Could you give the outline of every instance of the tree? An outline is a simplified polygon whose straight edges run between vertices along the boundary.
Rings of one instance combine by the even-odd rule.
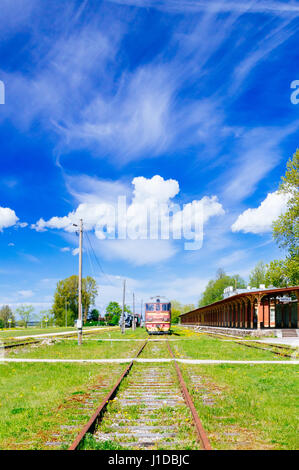
[[[185,313],[195,309],[195,305],[193,304],[186,304],[184,305],[180,303],[180,302],[176,300],[172,300],[171,303],[171,321],[174,325],[175,324],[179,323],[179,316],[183,313]]]
[[[89,276],[86,276],[88,277],[82,279],[82,298],[83,312],[84,322],[86,322],[89,311],[90,305],[94,305],[96,297],[98,293],[97,285],[95,279]]]
[[[47,326],[53,325],[55,320],[53,311],[50,309],[44,309],[46,310],[41,310],[39,314],[39,319],[43,325],[43,323]]]
[[[273,236],[279,246],[279,247],[287,249],[289,256],[293,258],[298,256],[299,247],[298,243],[299,235],[299,194],[298,190],[299,186],[299,149],[297,149],[295,154],[289,160],[287,164],[287,169],[285,175],[282,179],[279,189],[280,193],[289,195],[290,197],[287,203],[287,211],[283,214],[275,221],[273,223]]]
[[[4,327],[13,326],[15,325],[15,318],[13,313],[11,309],[8,305],[4,305],[0,310],[0,319],[3,321]],[[11,323],[8,322],[9,318],[11,321]]]
[[[298,285],[299,283],[299,194],[298,190],[299,184],[299,148],[293,156],[294,157],[289,159],[286,172],[282,179],[279,190],[283,194],[288,194],[289,198],[287,204],[287,211],[278,218],[273,224],[273,236],[279,247],[286,250],[287,254],[285,260],[275,260],[270,263],[268,267],[267,279],[274,285],[278,287],[286,285]]]
[[[108,305],[106,309],[106,312],[105,317],[107,322],[115,324],[118,324],[119,321],[122,313],[122,307],[115,301],[111,301]],[[130,310],[129,306],[125,305],[124,308],[124,312],[126,317],[126,314],[132,315],[132,311]]]
[[[16,313],[21,319],[25,327],[26,328],[27,328],[29,320],[30,320],[30,316],[34,310],[34,307],[31,305],[22,305],[16,309]]]
[[[177,324],[179,321],[179,317],[182,312],[182,305],[179,301],[173,300],[171,302],[171,321],[173,324]]]
[[[287,258],[284,260],[275,260],[271,262],[267,265],[266,280],[267,285],[272,285],[275,287],[282,287],[293,286],[298,284],[299,276],[299,265],[297,261],[291,258]]]
[[[216,280],[210,280],[198,303],[199,308],[200,307],[204,306],[223,299],[223,292],[226,287],[231,286],[238,288],[245,288],[246,286],[245,281],[238,275],[233,276],[229,276],[224,273],[223,272],[220,278],[218,275]]]
[[[92,309],[90,313],[90,320],[94,322],[97,322],[99,319],[100,314],[98,310],[96,309]]]
[[[68,324],[73,324],[78,315],[78,275],[74,275],[58,282],[54,296],[54,303],[52,308],[54,315],[56,324],[62,327],[65,323],[65,315],[66,303],[67,301],[68,319]],[[87,317],[90,306],[94,304],[96,296],[98,292],[96,282],[93,278],[88,276],[82,279],[82,302],[84,314],[84,321]]]
[[[107,314],[116,315],[120,317],[122,312],[122,309],[118,303],[119,302],[113,301],[111,301],[108,305],[106,309],[106,312]]]
[[[249,278],[249,282],[250,286],[259,288],[260,283],[261,284],[267,284],[266,277],[266,273],[267,269],[265,263],[264,265],[263,261],[259,261],[251,272]]]

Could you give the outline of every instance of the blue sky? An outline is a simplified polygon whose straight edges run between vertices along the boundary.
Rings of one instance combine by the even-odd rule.
[[[96,275],[100,292],[97,304],[101,309],[110,300],[121,300],[121,279],[127,278],[129,303],[134,290],[138,300],[157,293],[188,303],[197,301],[206,284],[220,266],[230,274],[238,273],[246,279],[258,260],[268,261],[284,256],[271,239],[271,222],[285,209],[286,201],[276,192],[287,161],[298,145],[299,107],[291,102],[291,82],[299,78],[298,18],[299,2],[274,1],[214,1],[164,0],[67,1],[15,0],[13,7],[9,0],[2,0],[0,23],[0,80],[5,84],[5,104],[0,105],[1,166],[0,180],[1,276],[0,303],[31,303],[38,310],[50,306],[57,281],[77,272],[78,258],[73,251],[78,246],[78,239],[70,226],[82,215],[92,245],[105,274],[100,269],[85,238],[84,275]],[[132,218],[143,219],[143,209],[155,199],[166,204],[191,205],[204,208],[203,244],[200,250],[184,250],[184,240],[131,240],[105,239],[99,234],[97,216],[117,200],[117,196],[126,196]]]

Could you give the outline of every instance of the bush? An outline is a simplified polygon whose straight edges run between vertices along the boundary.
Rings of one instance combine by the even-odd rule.
[[[88,321],[84,323],[84,326],[98,326],[100,322],[96,321]]]

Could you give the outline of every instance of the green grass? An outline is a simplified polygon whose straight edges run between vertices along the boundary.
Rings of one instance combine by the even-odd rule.
[[[126,358],[135,356],[140,346],[140,342],[113,342],[97,340],[97,341],[84,341],[79,347],[76,340],[65,340],[59,339],[54,344],[36,345],[22,347],[11,350],[5,351],[5,356],[12,358],[41,358],[54,359],[97,359],[120,358]]]
[[[118,326],[115,330],[111,331],[106,331],[96,333],[91,336],[94,338],[101,338],[122,339],[141,339],[145,338],[145,340],[148,336],[147,332],[146,332],[145,328],[137,327],[134,332],[131,328],[129,328],[125,329],[125,334],[122,334],[120,329]]]
[[[175,342],[176,341],[170,343],[176,357],[182,358],[201,359],[224,360],[288,360],[289,358],[276,355],[270,352],[248,347],[232,342],[224,341],[220,339],[204,335],[200,335],[197,339],[185,341],[183,340]]]
[[[119,426],[123,426],[124,429],[131,425],[139,425],[139,420],[144,414],[144,404],[138,404],[128,405],[124,408],[119,402],[121,396],[133,382],[140,379],[143,375],[150,375],[152,370],[152,366],[147,364],[134,364],[130,374],[124,379],[119,388],[116,398],[110,401],[107,406],[107,410],[97,430],[104,434],[114,432],[115,428],[111,426],[116,419]],[[175,406],[165,405],[158,409],[154,409],[147,417],[149,421],[155,420],[149,424],[156,426],[159,433],[159,427],[175,424],[177,427],[176,432],[178,433],[171,449],[199,449],[200,446],[196,440],[196,435],[192,420],[191,412],[184,402],[183,397],[180,402]],[[123,439],[121,435],[116,437],[114,441],[108,440],[101,443],[90,437],[81,445],[85,449],[115,449],[118,447],[110,447],[111,445],[118,446]],[[164,371],[163,375],[169,375],[174,383],[176,383],[177,393],[180,394],[180,389],[176,373],[173,364],[163,364],[158,366]],[[126,439],[130,446],[124,449],[136,449],[136,442],[138,435]],[[157,441],[156,446],[156,450],[164,450],[163,441]],[[165,443],[170,439],[165,436]]]
[[[94,408],[99,404],[124,369],[124,365],[72,364],[25,364],[0,364],[0,449],[36,449],[49,448],[44,444],[48,441],[63,441],[68,445],[74,438],[79,429],[61,430],[62,425],[74,425],[73,419],[75,416],[79,428],[88,421],[92,411],[86,411],[81,407],[87,399],[95,399]],[[95,390],[101,383],[104,385],[97,396]]]
[[[194,365],[190,366],[185,364],[181,366],[185,378],[188,384],[204,427],[208,433],[213,449],[299,449],[298,424],[298,367],[294,365],[232,365],[227,364],[210,366],[206,365]],[[200,377],[199,385],[192,384],[191,375]],[[208,405],[203,401],[208,398],[213,400],[214,404]]]
[[[29,328],[15,329],[13,328],[4,330],[0,330],[0,339],[11,338],[18,336],[33,336],[41,334],[68,332],[76,331],[76,328],[72,327],[56,327],[40,328],[34,327],[36,328]],[[86,329],[101,328],[99,327],[86,327]],[[85,327],[84,329],[83,327],[83,333],[84,331]]]
[[[142,358],[170,358],[170,355],[165,341],[161,342],[149,341],[143,350],[140,356]]]

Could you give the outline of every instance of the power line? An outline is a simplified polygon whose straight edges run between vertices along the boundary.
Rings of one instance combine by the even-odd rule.
[[[116,287],[116,285],[112,283],[111,279],[110,278],[105,272],[93,248],[92,244],[88,235],[86,231],[85,234],[88,241],[93,254],[96,261],[103,275],[105,276],[109,283],[112,287]]]
[[[95,259],[97,264],[99,267],[102,273],[108,281],[111,286],[114,287],[120,287],[120,286],[115,284],[111,279],[108,274],[106,274],[103,268],[101,263],[98,258],[93,248],[92,243],[89,237],[87,232],[84,232],[84,236],[87,238],[90,248]],[[133,292],[132,290],[127,288],[127,292],[133,294]],[[137,295],[137,300],[140,300],[138,296]],[[88,254],[89,256],[89,252],[88,250]]]

